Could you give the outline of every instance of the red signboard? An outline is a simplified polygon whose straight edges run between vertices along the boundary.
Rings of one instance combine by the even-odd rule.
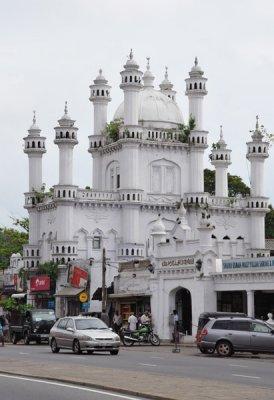
[[[31,292],[46,291],[50,290],[50,277],[45,275],[43,275],[39,276],[31,277],[30,282],[30,290]]]
[[[71,285],[71,286],[79,288],[85,288],[87,284],[88,278],[88,272],[84,269],[77,266],[71,266],[69,276],[69,282]]]

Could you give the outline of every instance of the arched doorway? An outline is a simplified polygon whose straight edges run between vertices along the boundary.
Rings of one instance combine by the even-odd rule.
[[[179,288],[181,289],[178,289],[175,295],[175,308],[178,312],[179,320],[179,328],[183,333],[188,335],[192,335],[192,314],[191,295],[190,291],[184,288]]]

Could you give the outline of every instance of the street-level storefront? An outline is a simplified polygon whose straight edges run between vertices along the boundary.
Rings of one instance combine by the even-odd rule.
[[[51,309],[55,309],[55,299],[54,295],[55,291],[55,287],[52,283],[50,277],[46,275],[38,275],[30,277],[29,284],[27,300],[29,304],[36,308]]]
[[[108,297],[110,302],[112,302],[115,310],[118,310],[123,319],[123,323],[126,324],[130,315],[132,312],[136,315],[142,315],[146,311],[150,312],[151,308],[150,300],[150,296],[143,293],[133,293],[129,295],[127,294],[110,294]]]
[[[76,316],[85,311],[85,307],[83,306],[88,300],[88,296],[87,292],[84,288],[64,287],[56,293],[55,298],[56,296],[56,310],[58,317],[68,316]]]

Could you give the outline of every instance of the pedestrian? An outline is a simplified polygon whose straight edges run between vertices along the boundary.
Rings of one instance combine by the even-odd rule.
[[[121,315],[120,315],[118,310],[116,310],[113,317],[113,328],[116,333],[118,333],[120,329],[122,326],[122,319]]]
[[[147,311],[145,311],[142,316],[141,315],[140,321],[142,325],[146,325],[150,324],[151,321],[149,312]]]
[[[110,322],[109,318],[108,314],[107,314],[105,309],[103,309],[101,315],[101,319],[109,328]]]
[[[135,312],[131,312],[129,318],[128,317],[129,330],[131,331],[135,331],[137,327],[138,320],[134,313]]]
[[[3,325],[4,321],[3,323],[3,319],[4,318],[0,317],[0,342],[2,343],[2,347],[4,347],[4,338]]]
[[[179,319],[177,309],[173,310],[173,330],[174,346],[173,352],[180,352],[179,345]]]

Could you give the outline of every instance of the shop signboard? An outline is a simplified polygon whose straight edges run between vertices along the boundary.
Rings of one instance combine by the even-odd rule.
[[[50,277],[46,275],[39,275],[41,276],[37,276],[31,277],[30,282],[30,291],[33,292],[49,291],[50,289]]]
[[[81,294],[80,292],[79,299],[81,303],[84,303],[88,301],[88,296],[87,292],[82,292]]]
[[[223,260],[222,262],[223,270],[231,270],[238,269],[255,268],[261,269],[264,268],[273,268],[274,266],[274,257],[263,257],[261,258],[239,259]]]
[[[88,273],[85,269],[75,265],[73,265],[70,267],[69,276],[69,282],[72,287],[80,288],[84,288],[87,286],[88,278]]]
[[[13,273],[9,273],[5,272],[3,278],[3,283],[4,291],[14,291],[16,288],[15,280],[14,279],[14,275]]]

